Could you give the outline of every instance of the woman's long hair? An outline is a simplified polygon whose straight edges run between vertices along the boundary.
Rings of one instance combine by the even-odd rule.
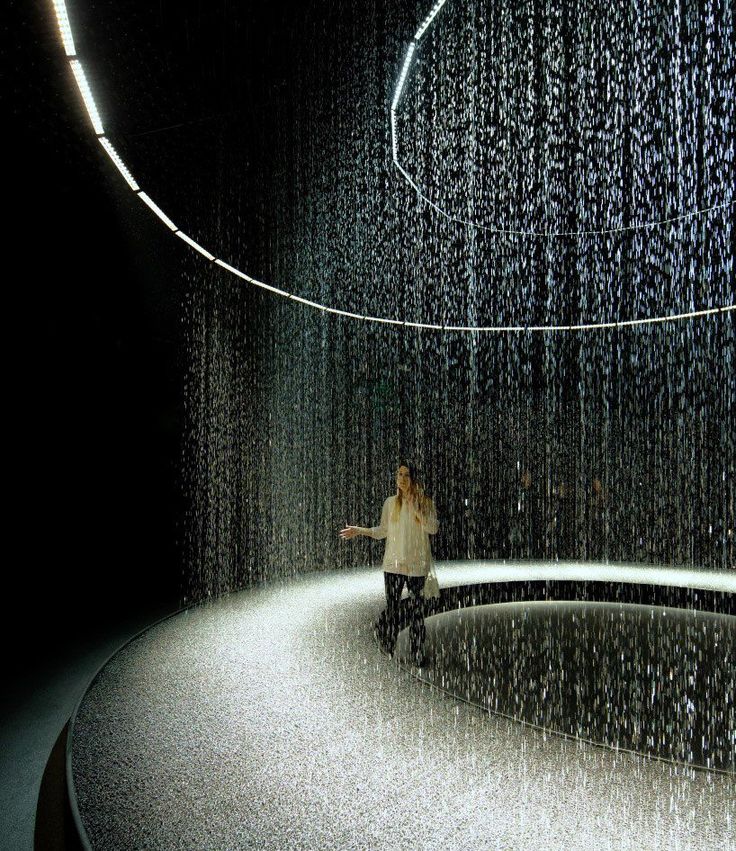
[[[409,492],[416,495],[419,508],[422,510],[424,506],[425,496],[422,486],[418,478],[417,468],[412,462],[405,460],[401,460],[397,466],[397,470],[403,466],[409,470],[410,486]],[[397,492],[392,514],[392,521],[397,522],[399,518],[403,502],[403,496],[402,491],[397,487]]]

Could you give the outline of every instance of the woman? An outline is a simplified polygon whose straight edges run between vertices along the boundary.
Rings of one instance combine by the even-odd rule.
[[[339,533],[342,540],[361,535],[386,540],[383,568],[387,606],[376,626],[376,634],[383,651],[393,654],[398,633],[404,624],[400,604],[401,594],[406,583],[409,595],[407,607],[409,615],[412,656],[418,667],[422,664],[425,635],[423,601],[423,588],[432,563],[429,535],[437,533],[438,525],[434,503],[424,492],[417,478],[415,469],[409,462],[401,461],[396,474],[397,495],[388,497],[383,504],[380,526],[370,528],[347,526]]]

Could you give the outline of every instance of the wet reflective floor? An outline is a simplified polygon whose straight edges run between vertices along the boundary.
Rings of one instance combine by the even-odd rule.
[[[427,664],[421,670],[421,677],[462,699],[525,722],[590,741],[681,762],[734,771],[736,764],[736,617],[658,607],[617,604],[536,602],[480,606],[427,618]],[[403,633],[396,648],[399,662],[407,655],[407,636]]]

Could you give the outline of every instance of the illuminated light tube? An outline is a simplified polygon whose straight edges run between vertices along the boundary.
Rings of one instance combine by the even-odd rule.
[[[578,330],[582,331],[586,330],[599,329],[613,328],[617,327],[620,323],[614,322],[604,322],[596,324],[591,323],[568,326],[565,330]],[[553,328],[549,330],[560,330]]]
[[[103,136],[98,139],[112,161],[133,191],[138,193],[140,188],[110,142],[108,138]]]
[[[70,64],[94,130],[107,154],[128,184],[167,227],[194,249],[224,269],[251,284],[280,296],[326,312],[364,321],[405,327],[449,332],[546,333],[595,330],[637,326],[703,317],[708,315],[725,314],[736,310],[736,304],[652,318],[569,325],[529,326],[452,326],[415,322],[363,315],[329,307],[303,298],[255,279],[213,255],[182,232],[150,198],[147,194],[139,190],[136,182],[107,138],[82,66],[77,59],[70,59]],[[409,47],[391,111],[392,144],[396,166],[420,197],[448,219],[496,232],[523,234],[538,236],[593,234],[614,232],[669,223],[700,214],[733,206],[736,202],[731,201],[693,212],[660,221],[600,231],[570,232],[556,234],[489,228],[452,217],[424,195],[396,158],[395,107],[401,95],[416,44],[412,42]],[[75,56],[75,49],[72,34],[63,0],[53,0],[64,48],[68,56]],[[447,0],[442,0],[436,4],[418,32],[418,39]]]
[[[215,261],[215,256],[197,243],[181,230],[177,230],[175,234],[195,250],[211,261]]]
[[[724,307],[703,309],[703,310],[682,313],[665,317],[655,317],[638,320],[624,320],[616,322],[615,325],[620,326],[625,326],[651,324],[660,322],[680,320],[733,311],[736,307],[732,305]]]
[[[269,291],[277,295],[287,298],[292,298],[291,294],[285,291],[272,286],[253,278],[227,263],[219,259],[215,259],[215,264],[246,281],[258,287]]]
[[[405,324],[415,328],[431,330],[445,330],[445,326],[441,325],[432,324],[417,322],[406,322]]]
[[[66,7],[64,0],[53,0],[53,4],[55,9],[59,31],[66,54],[69,57],[77,56]]]
[[[392,155],[394,163],[398,165],[397,143],[395,123],[395,111],[394,109],[391,110],[390,125],[391,132],[392,150]]]
[[[328,307],[323,308],[328,312],[334,314],[343,316],[355,319],[364,320],[366,316],[334,308]]]
[[[246,274],[236,268],[225,262],[220,259],[216,259],[215,263],[228,271],[233,274],[250,283],[255,283],[255,279],[252,278]]]
[[[375,317],[371,316],[366,316],[363,318],[367,321],[385,324],[390,324],[402,326],[406,325],[405,321],[392,319]]]
[[[73,72],[81,95],[96,134],[100,136],[104,135],[104,131],[101,120],[81,63],[76,59],[71,59],[70,64]]]
[[[155,203],[146,193],[141,191],[138,196],[159,218],[165,224],[173,231],[176,232],[178,228]]]
[[[319,303],[294,295],[290,295],[289,298],[294,301],[304,304],[304,305],[313,307],[324,311],[326,308],[325,306]]]
[[[439,328],[445,331],[464,332],[476,332],[521,333],[527,332],[544,333],[599,330],[623,327],[631,327],[697,318],[709,315],[724,314],[736,310],[736,305],[728,305],[721,307],[711,308],[695,311],[651,318],[565,325],[513,326],[432,326],[409,322],[403,323],[412,327]]]
[[[290,295],[289,298],[294,301],[325,312],[332,312],[337,310],[320,303],[312,301],[296,295]]]
[[[391,108],[392,111],[395,111],[401,96],[411,61],[416,48],[416,42],[413,41],[409,46],[404,62],[397,87],[395,93]]]
[[[414,37],[417,42],[421,39],[427,29],[438,13],[445,4],[447,0],[438,0],[438,1],[424,20]]]
[[[362,320],[366,318],[364,315],[354,313],[323,305],[296,295],[289,296],[290,300],[309,306],[313,307],[322,311],[351,318]]]
[[[471,333],[489,331],[489,328],[466,326],[453,326],[444,326],[444,330],[448,332],[456,332]],[[508,333],[528,330],[520,326],[498,326],[498,330],[502,330]]]

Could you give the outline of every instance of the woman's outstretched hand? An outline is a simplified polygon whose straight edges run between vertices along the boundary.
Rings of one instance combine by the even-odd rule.
[[[353,526],[347,526],[339,532],[339,537],[344,540],[352,538],[360,534],[359,527]]]

